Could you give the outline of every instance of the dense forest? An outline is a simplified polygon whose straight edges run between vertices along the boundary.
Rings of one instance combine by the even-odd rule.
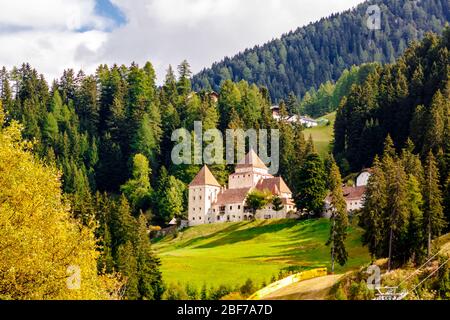
[[[187,186],[200,169],[200,165],[176,165],[171,161],[172,131],[181,127],[193,131],[195,121],[202,121],[204,129],[280,129],[280,174],[292,190],[297,209],[317,216],[323,211],[324,199],[330,190],[337,209],[329,242],[337,262],[343,265],[348,257],[344,246],[348,224],[343,198],[341,173],[347,174],[372,165],[374,177],[369,180],[366,203],[358,219],[365,232],[363,240],[374,258],[389,256],[396,267],[412,260],[419,263],[431,250],[431,241],[447,228],[450,215],[450,69],[450,29],[446,28],[441,35],[427,34],[421,42],[413,43],[397,61],[390,64],[369,63],[343,70],[359,60],[343,64],[333,61],[341,70],[336,75],[320,71],[325,81],[317,90],[309,91],[301,101],[294,94],[279,106],[281,116],[301,111],[324,113],[338,107],[332,156],[324,160],[316,153],[312,139],[305,138],[302,126],[274,120],[270,109],[272,101],[270,89],[242,80],[237,82],[227,79],[214,88],[219,94],[218,100],[207,90],[194,91],[189,64],[183,60],[175,73],[170,66],[162,86],[158,87],[152,64],[100,65],[94,75],[68,70],[50,85],[29,63],[10,70],[0,69],[0,229],[0,299],[45,299],[88,298],[161,299],[168,290],[162,279],[159,260],[151,248],[149,232],[164,226],[174,218],[186,218]],[[78,266],[87,284],[78,295],[65,289],[60,280],[65,277],[67,264]],[[223,185],[233,165],[216,164],[209,168]],[[440,2],[422,2],[432,12],[448,12]],[[442,27],[438,20],[425,18],[415,11],[420,21]],[[327,65],[314,61],[317,68]],[[393,56],[404,49],[397,48]],[[210,296],[221,298],[219,293]]]
[[[56,167],[61,174],[60,184],[63,200],[58,206],[70,205],[70,210],[64,207],[64,215],[70,214],[76,225],[84,227],[95,236],[98,256],[97,265],[99,274],[113,277],[117,273],[125,279],[124,289],[114,295],[129,299],[161,299],[164,291],[158,260],[150,248],[148,232],[160,226],[164,227],[173,217],[186,218],[187,186],[200,169],[200,165],[173,165],[170,156],[175,142],[171,140],[172,131],[181,127],[194,131],[194,121],[202,121],[204,130],[215,128],[222,130],[229,128],[275,128],[280,130],[280,172],[298,196],[296,200],[299,207],[319,212],[321,199],[326,194],[322,160],[315,152],[312,140],[305,139],[302,127],[274,121],[270,108],[270,97],[267,90],[243,81],[236,83],[225,81],[220,88],[218,102],[208,91],[194,92],[191,87],[189,64],[183,61],[178,68],[178,76],[169,68],[163,86],[156,87],[155,74],[150,62],[141,67],[134,63],[129,66],[99,66],[94,76],[67,69],[60,79],[49,85],[43,76],[28,64],[10,70],[0,69],[2,127],[7,131],[18,126],[20,133],[15,135],[17,145],[25,144],[23,150],[29,158],[31,151],[38,159],[38,165],[49,169],[59,182],[59,175],[53,171]],[[222,184],[233,166],[217,165],[210,167]],[[321,192],[311,186],[316,182],[314,172],[308,176],[308,170],[317,166],[322,170]],[[7,194],[0,193],[0,201],[12,207],[16,205]],[[3,188],[11,188],[14,177],[5,176]],[[28,297],[26,292],[19,290],[10,297],[18,299]],[[16,196],[20,198],[28,187],[28,179]],[[301,184],[296,182],[300,173],[306,178]],[[18,279],[18,285],[26,286],[26,279]],[[52,196],[61,199],[54,186]],[[42,228],[31,233],[46,234]],[[18,221],[14,221],[16,228],[24,228]],[[0,169],[6,170],[7,159]],[[3,279],[8,286],[11,279]],[[15,170],[21,171],[20,162]],[[57,293],[48,297],[60,297]],[[284,107],[280,112],[288,112]],[[3,289],[0,281],[0,294]]]
[[[441,36],[429,34],[420,42],[414,43],[396,63],[376,67],[363,84],[353,86],[349,95],[342,100],[336,117],[335,128],[334,155],[344,173],[354,172],[366,167],[372,167],[372,175],[369,181],[364,207],[360,216],[360,223],[365,231],[363,239],[374,258],[389,257],[390,267],[402,266],[409,261],[421,262],[425,256],[429,257],[433,249],[431,241],[448,229],[450,220],[450,52],[450,29],[446,28]]]
[[[354,172],[371,165],[376,154],[381,154],[385,137],[389,134],[393,140],[395,147],[399,150],[404,147],[409,139],[415,144],[415,151],[425,156],[430,149],[436,154],[441,154],[444,160],[446,155],[449,151],[449,109],[448,105],[450,89],[449,74],[449,65],[450,33],[447,27],[442,37],[430,34],[422,42],[413,44],[396,63],[377,67],[363,84],[353,86],[350,94],[342,100],[338,111],[334,131],[334,155],[341,163],[342,168]],[[449,173],[447,168],[444,173]]]
[[[364,3],[351,10],[325,18],[286,34],[280,38],[244,51],[231,58],[227,57],[223,61],[213,64],[211,68],[202,71],[193,77],[194,90],[204,88],[218,90],[222,82],[227,79],[235,81],[245,80],[251,83],[267,87],[272,98],[277,102],[281,99],[286,99],[291,93],[300,100],[307,91],[318,88],[327,81],[336,81],[344,71],[352,66],[372,62],[391,63],[405,51],[411,41],[421,39],[426,32],[441,32],[446,22],[450,21],[450,6],[448,0],[424,0],[420,1],[398,0],[378,0]],[[366,26],[367,15],[366,11],[369,5],[379,5],[381,12],[381,30],[369,30]]]

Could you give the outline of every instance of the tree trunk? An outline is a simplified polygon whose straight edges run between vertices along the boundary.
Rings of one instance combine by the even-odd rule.
[[[427,253],[428,259],[431,255],[431,223],[429,220],[428,227],[428,238],[427,249]]]
[[[388,272],[390,272],[391,268],[392,251],[393,234],[393,230],[391,226],[390,231],[389,247],[389,251],[388,266]]]

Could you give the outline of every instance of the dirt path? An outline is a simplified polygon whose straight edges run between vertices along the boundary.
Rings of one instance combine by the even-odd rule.
[[[307,280],[295,283],[283,288],[276,291],[262,298],[262,299],[273,300],[325,300],[328,296],[331,288],[344,274],[340,274],[338,275],[330,275]]]

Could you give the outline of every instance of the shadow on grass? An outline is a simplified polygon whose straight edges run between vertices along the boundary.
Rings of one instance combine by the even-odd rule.
[[[235,223],[225,228],[207,235],[206,236],[202,236],[196,237],[176,245],[176,248],[184,248],[192,246],[195,246],[196,243],[211,239],[221,235],[227,235],[234,232],[238,229],[239,229],[253,222],[248,221],[250,222]],[[241,231],[245,231],[249,229],[245,229]]]
[[[220,246],[234,244],[239,242],[248,241],[253,239],[261,235],[266,234],[274,233],[297,226],[300,222],[292,220],[273,221],[269,223],[263,219],[259,224],[253,227],[241,230],[237,230],[230,233],[227,233],[222,237],[209,243],[204,244],[196,247],[196,248],[201,249],[212,248]]]

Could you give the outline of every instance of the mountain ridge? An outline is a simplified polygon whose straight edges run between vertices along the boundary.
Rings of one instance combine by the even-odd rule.
[[[351,9],[325,17],[289,32],[274,40],[244,50],[231,57],[227,57],[194,75],[192,82],[195,90],[208,89],[219,90],[221,82],[227,79],[235,81],[245,80],[258,85],[267,87],[274,101],[287,98],[292,91],[299,99],[311,88],[317,89],[319,85],[327,81],[336,81],[345,69],[368,62],[394,62],[403,52],[411,41],[420,40],[428,32],[440,33],[450,17],[450,6],[446,0],[423,0],[419,2],[406,0],[377,0],[363,3]],[[381,12],[381,29],[376,31],[368,29],[366,25],[368,16],[366,12],[369,5],[379,5]]]

